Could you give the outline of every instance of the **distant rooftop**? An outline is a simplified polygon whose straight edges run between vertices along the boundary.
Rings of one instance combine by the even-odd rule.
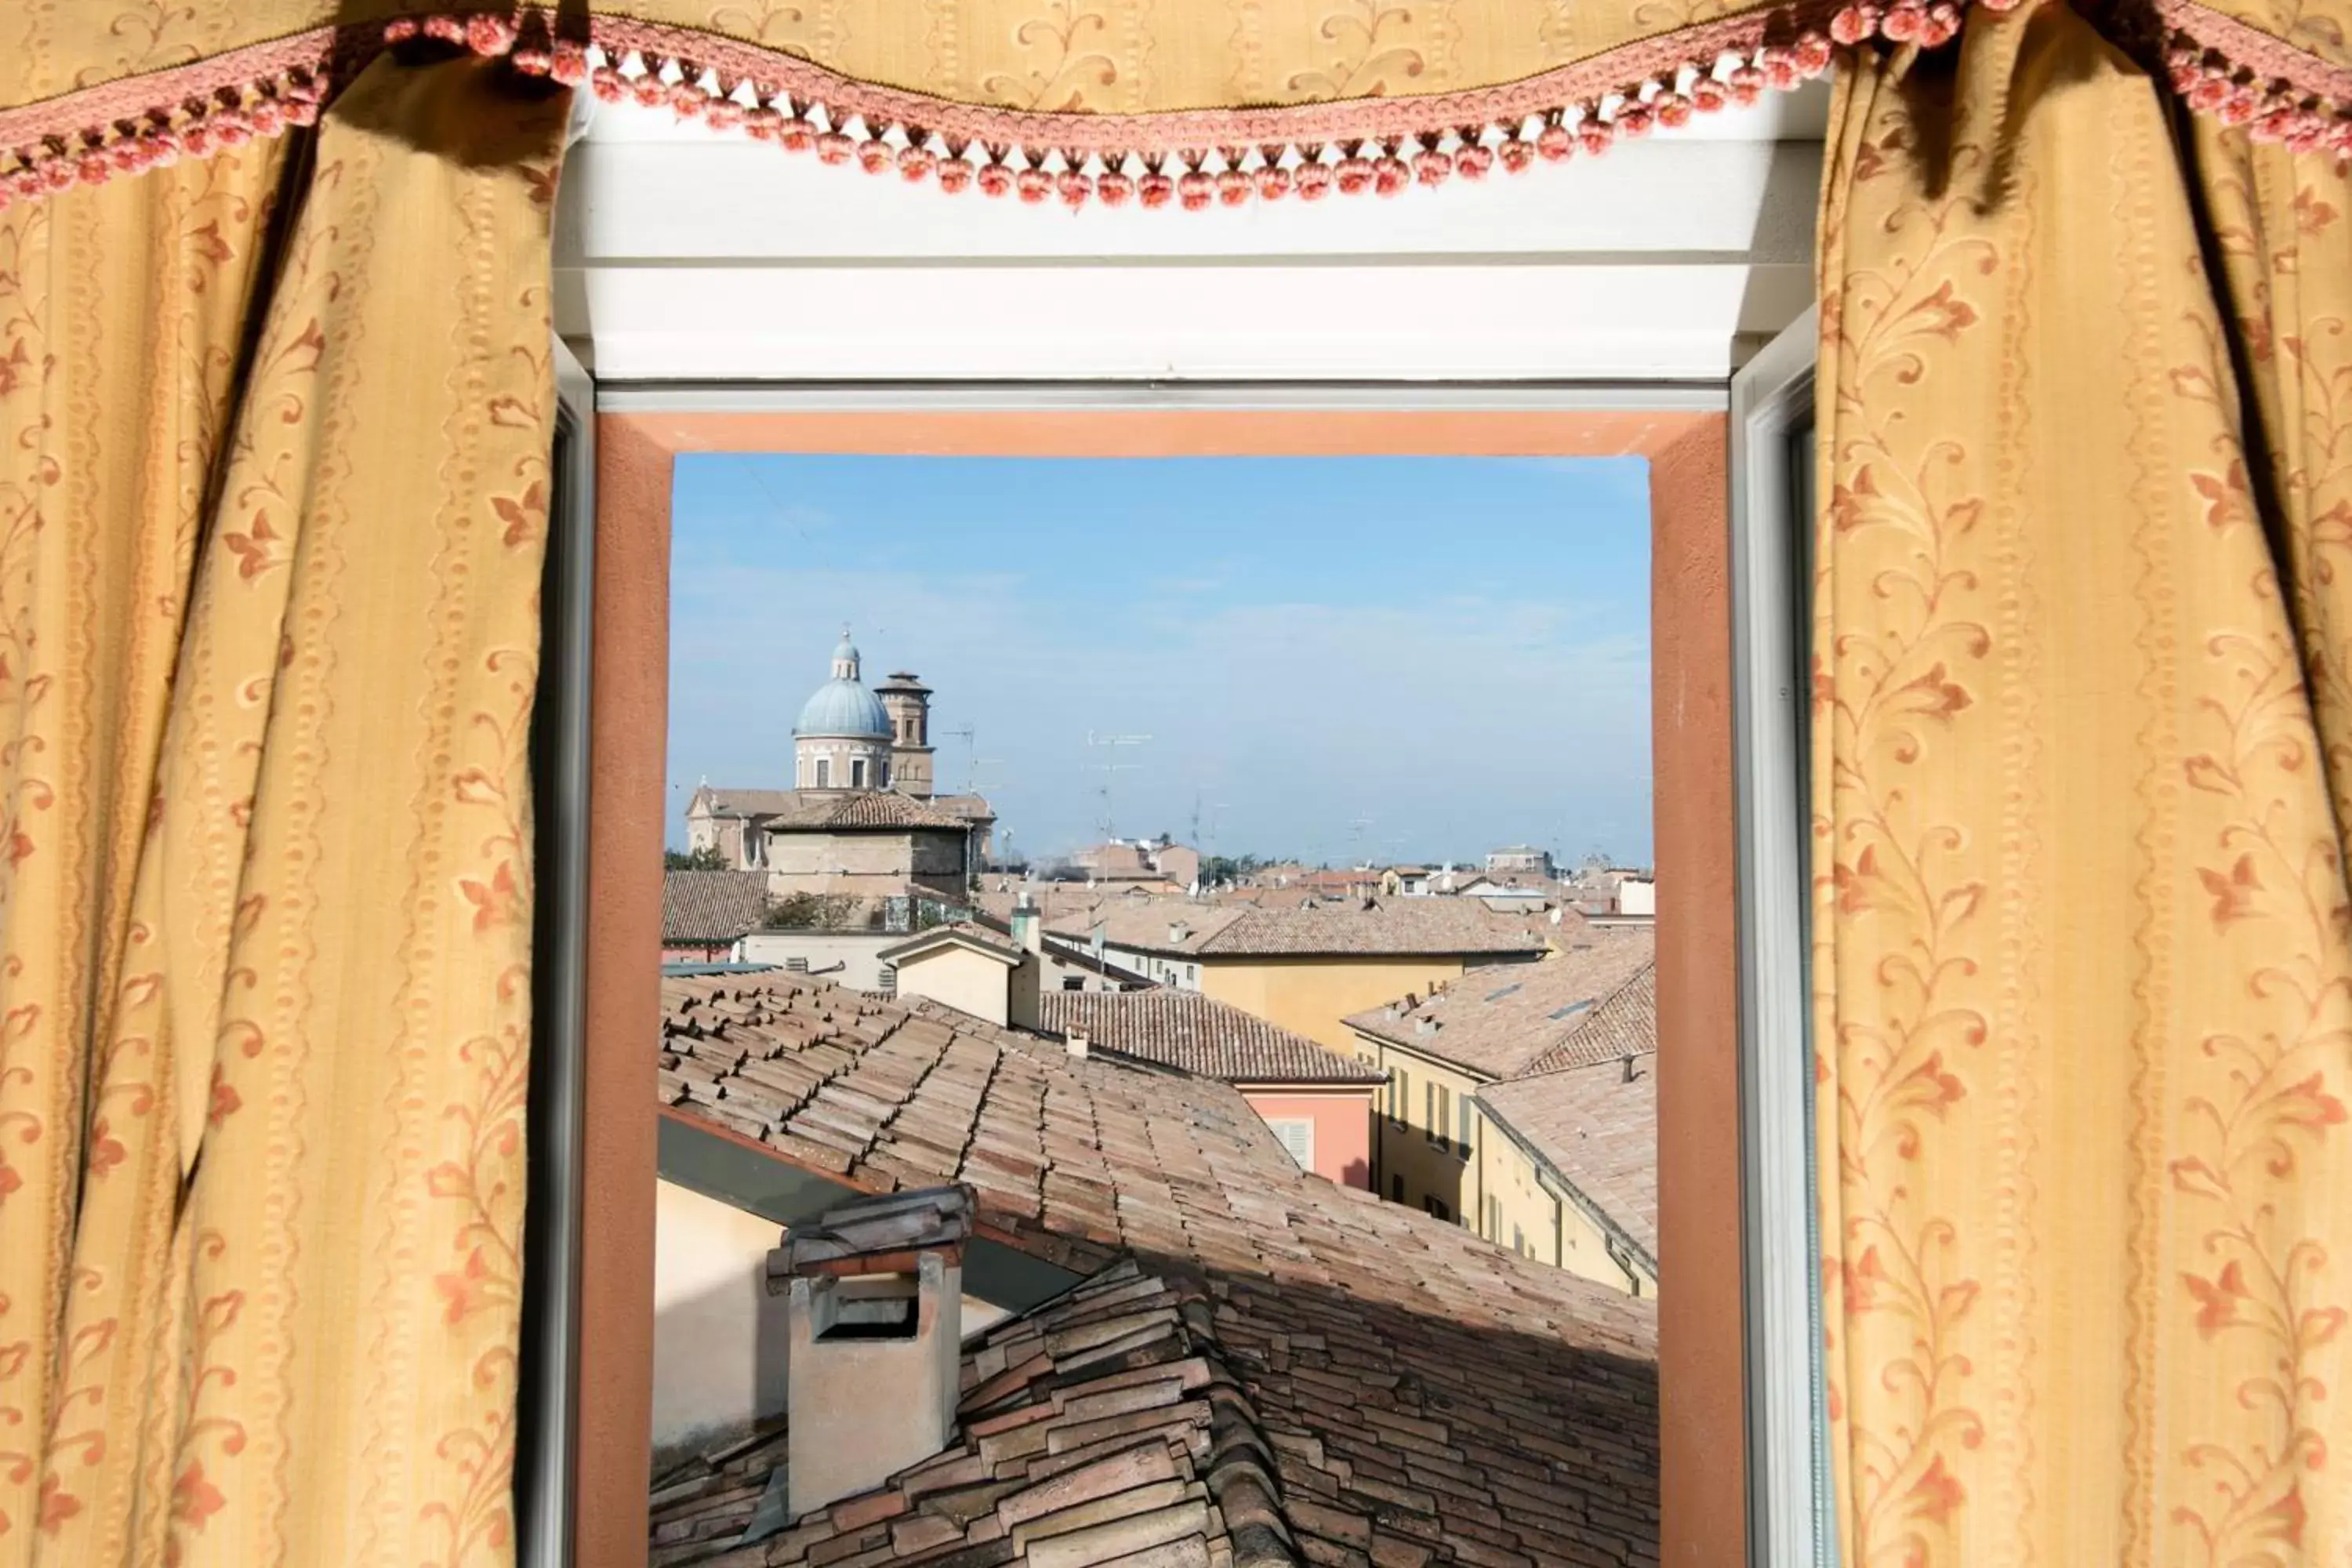
[[[1087,936],[1097,921],[1104,925],[1106,943],[1149,952],[1216,957],[1414,955],[1502,958],[1540,952],[1545,943],[1524,927],[1501,922],[1476,901],[1419,898],[1279,909],[1171,900],[1123,907],[1111,905],[1056,921],[1054,928],[1076,939]]]
[[[1347,1025],[1363,1034],[1497,1079],[1517,1077],[1546,1062],[1584,1027],[1585,1015],[1654,963],[1654,933],[1648,928],[1580,930],[1563,950],[1538,963],[1472,971],[1433,994],[1350,1016]]]
[[[663,894],[663,937],[666,943],[687,944],[732,942],[760,925],[764,914],[766,877],[762,871],[671,870],[665,872]]]
[[[1229,1005],[1194,992],[1159,988],[1129,992],[1044,992],[1040,997],[1040,1022],[1045,1029],[1064,1036],[1082,1032],[1093,1045],[1227,1083],[1241,1085],[1289,1084],[1372,1085],[1386,1081],[1381,1072]]]

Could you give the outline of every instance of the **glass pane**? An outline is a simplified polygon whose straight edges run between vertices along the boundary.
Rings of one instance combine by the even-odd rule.
[[[1573,1442],[1582,1377],[1645,1344],[1656,1288],[1656,1174],[1648,473],[1639,459],[1321,458],[1096,460],[893,456],[877,453],[688,454],[675,468],[655,1374],[655,1562],[682,1568],[781,1537],[832,1502],[940,1549],[969,1525],[880,1495],[913,1465],[963,1462],[952,1425],[850,1477],[840,1409],[895,1433],[944,1354],[872,1373],[848,1406],[817,1394],[844,1346],[808,1332],[821,1279],[886,1269],[938,1310],[887,1323],[953,1324],[971,1384],[1010,1378],[1096,1277],[1173,1262],[1234,1284],[1331,1345],[1381,1336],[1374,1358],[1462,1403],[1463,1428]],[[1607,1529],[1640,1530],[1656,1479],[1633,1424],[1578,1487],[1627,1503]],[[975,1221],[956,1281],[906,1284],[905,1260],[963,1217]],[[1460,1541],[1511,1500],[1460,1511],[1432,1493],[1428,1534]],[[1029,1450],[987,1431],[989,1485],[1028,1482]],[[1588,1550],[1537,1508],[1509,1523],[1523,1547]],[[1488,1387],[1453,1375],[1465,1343],[1509,1369]],[[934,1212],[935,1189],[968,1185],[972,1213]],[[1496,1463],[1549,1466],[1533,1445]],[[1150,1280],[1095,1285],[1151,1300]]]

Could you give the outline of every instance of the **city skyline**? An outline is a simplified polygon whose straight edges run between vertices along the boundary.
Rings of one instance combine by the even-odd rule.
[[[1646,865],[1650,856],[1647,474],[1641,459],[1361,458],[1015,459],[730,455],[680,458],[675,500],[667,842],[683,842],[683,808],[696,784],[784,788],[791,780],[792,724],[846,624],[864,654],[866,684],[910,668],[932,687],[938,788],[989,795],[1015,856],[1049,859],[1102,837],[1169,834],[1213,854],[1291,856],[1315,863],[1465,859],[1507,842]]]

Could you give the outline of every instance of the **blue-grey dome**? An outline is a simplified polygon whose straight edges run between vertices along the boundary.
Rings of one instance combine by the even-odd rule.
[[[794,728],[794,735],[892,739],[892,725],[880,700],[862,685],[860,656],[845,626],[841,641],[834,652],[830,679],[807,700]]]
[[[834,679],[818,689],[806,702],[793,729],[796,735],[873,738],[887,741],[892,736],[889,719],[878,698],[858,682],[848,679]]]

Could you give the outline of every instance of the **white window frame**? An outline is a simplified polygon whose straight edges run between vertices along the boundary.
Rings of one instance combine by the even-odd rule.
[[[518,1568],[570,1568],[574,1552],[584,1110],[585,900],[591,741],[589,726],[594,548],[595,387],[586,370],[559,338],[552,344],[557,401],[548,551],[541,592],[543,666],[560,674],[543,685],[532,731],[539,896],[546,914],[534,927],[532,1051],[528,1089],[531,1157],[526,1166],[522,1374],[516,1399],[521,1419],[515,1465]]]
[[[1835,1562],[1835,1542],[1826,1518],[1818,1399],[1822,1335],[1811,1130],[1805,728],[1811,691],[1806,671],[1811,517],[1800,446],[1811,431],[1818,325],[1815,307],[1767,345],[1731,380],[1730,455],[1735,762],[1737,786],[1746,1336],[1748,1353],[1749,1558],[1752,1568],[1822,1568]]]

